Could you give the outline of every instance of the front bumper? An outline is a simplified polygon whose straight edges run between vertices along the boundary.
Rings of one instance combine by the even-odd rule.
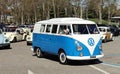
[[[27,41],[28,46],[29,44],[32,45],[32,41]]]
[[[101,55],[96,55],[95,57],[85,56],[82,57],[78,56],[67,56],[67,59],[74,60],[86,60],[97,59],[101,58],[105,55],[103,54]]]
[[[4,44],[0,44],[0,47],[5,47],[10,46],[10,43],[6,43]]]

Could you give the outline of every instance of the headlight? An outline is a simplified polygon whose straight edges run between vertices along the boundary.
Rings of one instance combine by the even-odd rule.
[[[29,36],[28,39],[31,39]]]
[[[5,42],[9,42],[9,39],[6,39]]]
[[[78,41],[75,41],[76,47],[77,50],[80,51],[82,50],[82,46],[79,45]]]

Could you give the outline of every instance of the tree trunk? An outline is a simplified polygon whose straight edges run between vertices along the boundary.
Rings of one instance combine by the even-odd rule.
[[[82,3],[80,7],[80,13],[81,11],[80,16],[81,19],[83,14]]]
[[[67,8],[64,8],[65,12],[65,16],[67,16],[68,15],[67,10]]]
[[[99,22],[97,23],[102,24],[102,8],[103,0],[100,0],[100,3],[98,7],[100,9],[98,10],[99,16]]]
[[[100,6],[99,13],[99,22],[97,23],[102,24],[102,15],[101,8]]]
[[[56,17],[56,11],[55,6],[55,2],[56,1],[52,0],[53,5],[54,17],[55,19]]]
[[[111,18],[110,20],[111,15],[110,11],[110,7],[108,7],[108,23],[110,26]]]

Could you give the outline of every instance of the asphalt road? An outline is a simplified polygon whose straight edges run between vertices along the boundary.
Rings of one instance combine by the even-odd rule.
[[[120,74],[120,46],[120,36],[113,39],[115,40],[110,42],[104,43],[103,44],[103,49],[105,56],[98,61],[93,62],[91,61],[72,61],[68,64],[70,65],[61,65],[58,60],[57,56],[53,56],[53,55],[46,54],[44,58],[38,58],[35,56],[33,54],[31,50],[31,46],[27,46],[25,41],[13,43],[11,43],[11,49],[1,49],[0,47],[0,74]]]

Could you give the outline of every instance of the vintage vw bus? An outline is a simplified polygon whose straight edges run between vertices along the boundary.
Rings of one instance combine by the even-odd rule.
[[[98,59],[102,57],[103,57],[102,47],[101,36],[97,26],[96,23],[92,22],[93,21],[86,20],[79,18],[55,18],[51,19],[37,22],[34,27],[33,34],[32,45],[32,49],[37,56],[38,57],[42,57],[44,52],[52,54],[60,56],[59,57],[60,63],[65,64],[66,64],[68,60],[85,60]],[[64,33],[64,31],[66,28],[67,33]]]

